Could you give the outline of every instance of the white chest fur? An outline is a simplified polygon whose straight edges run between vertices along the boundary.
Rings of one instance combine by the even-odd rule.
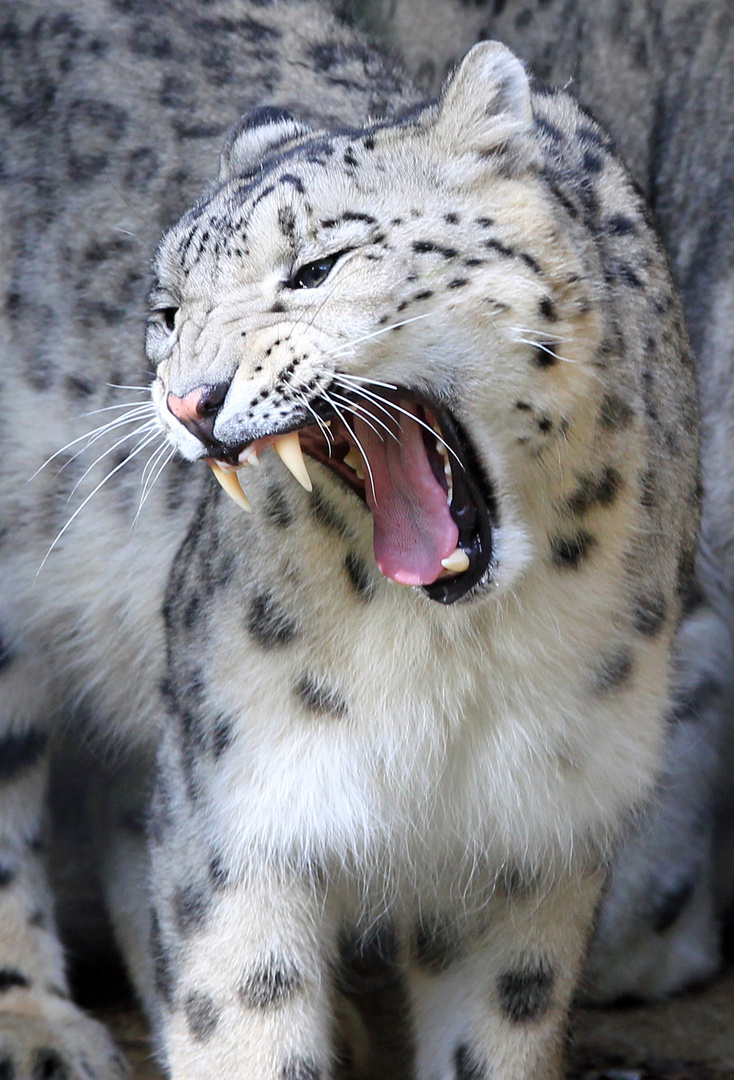
[[[260,469],[253,493],[254,517],[246,518],[227,500],[218,507],[220,527],[243,530],[241,571],[216,599],[216,612],[188,646],[176,642],[180,654],[207,655],[206,713],[231,718],[238,753],[221,757],[209,779],[211,806],[207,819],[217,843],[233,854],[261,849],[269,855],[360,867],[359,873],[402,880],[422,889],[447,870],[454,879],[481,859],[496,870],[518,863],[534,868],[566,863],[591,847],[597,853],[618,828],[621,815],[645,794],[657,759],[661,710],[666,686],[665,647],[648,645],[644,663],[622,687],[600,692],[594,674],[609,647],[616,594],[592,568],[580,575],[551,575],[541,556],[531,559],[513,588],[447,607],[381,578],[372,560],[370,519],[351,495],[323,477],[315,499],[286,483],[290,516],[287,528],[266,521],[267,492],[285,476],[276,460]],[[360,566],[362,592],[355,588],[355,567]]]

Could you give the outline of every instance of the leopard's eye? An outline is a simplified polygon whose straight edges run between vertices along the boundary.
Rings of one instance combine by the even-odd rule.
[[[332,255],[326,256],[297,268],[286,282],[286,287],[293,289],[309,289],[318,287],[326,280],[335,264],[344,252],[340,252]]]
[[[166,307],[157,310],[156,312],[160,317],[166,330],[170,333],[175,329],[175,317],[179,309],[176,307]]]

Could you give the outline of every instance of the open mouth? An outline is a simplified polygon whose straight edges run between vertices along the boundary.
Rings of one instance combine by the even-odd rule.
[[[242,467],[256,465],[259,455],[272,445],[296,479],[310,491],[311,483],[304,454],[328,468],[365,502],[373,516],[375,560],[383,575],[403,586],[422,586],[430,598],[449,605],[462,597],[489,575],[493,556],[492,527],[498,522],[493,491],[460,424],[450,414],[413,391],[384,392],[367,406],[359,397],[338,408],[328,402],[328,394],[314,404],[313,416],[316,422],[264,437],[235,450],[215,452],[207,459],[223,488],[246,510],[250,506],[240,484]]]

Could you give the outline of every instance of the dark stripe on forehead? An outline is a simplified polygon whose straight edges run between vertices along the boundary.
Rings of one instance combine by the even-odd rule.
[[[227,227],[239,232],[246,231],[256,206],[271,195],[278,187],[291,186],[300,194],[305,194],[305,184],[303,178],[290,169],[279,176],[273,175],[280,169],[299,162],[326,164],[318,159],[331,157],[335,151],[334,140],[340,137],[353,138],[361,137],[364,133],[359,129],[346,129],[326,135],[320,132],[311,139],[301,139],[295,145],[268,155],[258,164],[257,172],[248,173],[225,182],[214,184],[205,198],[189,210],[181,220],[179,227],[187,231],[179,242],[178,253],[183,264],[186,259],[186,255],[193,242],[198,238],[198,229],[205,226],[202,220],[208,213],[213,224],[214,218],[212,204],[219,197],[226,198],[227,208],[247,208],[244,217],[237,222],[227,221]],[[363,220],[370,224],[370,215],[346,212],[342,220]],[[200,248],[209,240],[205,237]],[[222,221],[218,219],[218,225],[224,225]]]
[[[327,134],[320,132],[315,133],[313,138],[300,138],[295,145],[291,145],[276,154],[265,157],[259,165],[256,175],[259,182],[268,174],[280,166],[288,165],[292,162],[306,161],[321,157],[331,157],[335,151],[334,141],[341,136],[350,137],[360,135],[359,131],[340,131]]]
[[[301,194],[305,193],[305,186],[301,178],[294,174],[288,173],[281,176],[278,181],[278,185],[290,185],[296,189]]]
[[[308,161],[322,157],[331,157],[334,153],[334,147],[331,141],[327,138],[316,138],[300,144],[299,147],[294,149],[294,153],[297,151],[304,154]]]
[[[250,214],[247,219],[246,224],[248,224],[252,213],[259,203],[268,197],[275,190],[276,184],[270,184],[262,190],[254,199],[250,207]]]

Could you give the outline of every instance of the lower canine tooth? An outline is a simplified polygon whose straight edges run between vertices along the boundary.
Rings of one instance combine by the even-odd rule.
[[[306,466],[300,444],[298,432],[294,431],[274,441],[274,448],[286,467],[303,487],[308,491],[312,491],[312,484]]]
[[[447,570],[454,573],[461,573],[467,570],[470,564],[469,556],[461,549],[458,546],[451,555],[441,561],[442,566]]]
[[[247,512],[251,512],[251,504],[243,492],[239,483],[236,472],[225,470],[216,462],[209,458],[208,463],[215,477],[223,489],[233,500],[239,506]]]
[[[351,447],[343,460],[350,468],[354,470],[358,478],[362,480],[366,477],[365,476],[361,457],[355,448]]]

